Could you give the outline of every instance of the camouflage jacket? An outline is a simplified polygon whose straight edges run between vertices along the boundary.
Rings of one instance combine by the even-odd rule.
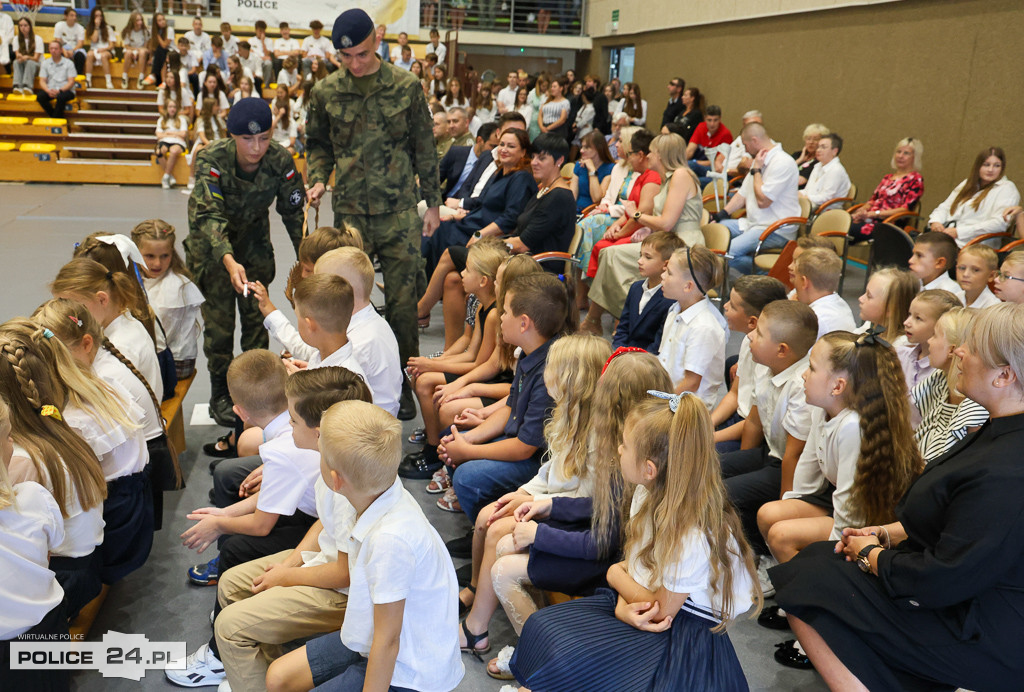
[[[374,215],[389,214],[415,207],[422,198],[431,207],[441,206],[437,155],[435,151],[431,117],[420,83],[410,72],[383,62],[370,92],[364,96],[343,67],[317,83],[311,92],[306,125],[306,142],[309,184],[327,183],[333,169],[336,174],[331,206],[336,214]]]
[[[225,254],[233,254],[241,262],[235,247],[244,255],[249,247],[271,248],[268,207],[276,200],[276,210],[281,216],[296,251],[302,238],[304,211],[306,196],[302,176],[297,172],[291,155],[281,145],[271,141],[252,182],[239,178],[236,171],[236,145],[232,138],[224,138],[199,151],[196,166],[196,183],[188,202],[189,254],[197,258],[208,258],[219,263]]]

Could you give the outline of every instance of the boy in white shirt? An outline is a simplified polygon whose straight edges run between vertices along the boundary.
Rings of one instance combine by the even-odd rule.
[[[304,77],[309,76],[313,57],[317,57],[326,64],[328,70],[332,72],[340,67],[340,62],[336,56],[333,44],[330,38],[322,35],[323,24],[318,20],[314,20],[310,23],[311,35],[304,38],[301,46],[302,54],[302,72]]]
[[[458,601],[454,569],[442,541],[396,475],[402,452],[402,430],[399,421],[379,408],[359,401],[344,401],[333,405],[321,419],[322,476],[330,489],[346,498],[358,516],[346,541],[350,583],[346,617],[340,634],[323,635],[272,663],[267,675],[267,689],[309,689],[341,676],[351,689],[411,688],[422,692],[441,692],[456,688],[464,675],[457,635]]]
[[[283,63],[288,57],[295,58],[296,62],[301,59],[302,53],[300,45],[297,39],[292,38],[290,34],[290,25],[286,22],[280,22],[279,27],[281,38],[274,40],[274,67],[275,71],[280,70]]]
[[[184,36],[189,43],[189,51],[194,55],[196,62],[202,63],[203,55],[211,49],[211,37],[203,31],[203,23],[201,18],[197,16],[192,21],[192,31],[188,32]]]
[[[841,137],[834,133],[821,137],[816,152],[816,157],[818,164],[813,169],[801,194],[809,200],[813,208],[817,208],[817,214],[827,210],[819,207],[826,202],[833,199],[846,196],[850,189],[851,183],[849,176],[839,158],[843,143]],[[836,204],[830,208],[839,208]]]
[[[756,520],[757,512],[763,503],[779,499],[782,493],[792,488],[795,467],[810,432],[810,408],[805,399],[802,375],[808,364],[807,356],[817,337],[818,328],[817,319],[810,307],[798,301],[778,300],[765,306],[750,337],[750,348],[753,361],[768,368],[755,384],[754,402],[744,424],[740,451],[722,455],[722,471],[730,497],[743,520],[745,533],[757,551],[767,554]]]
[[[911,257],[908,264],[910,271],[922,281],[922,290],[940,289],[951,292],[964,302],[965,294],[960,285],[949,276],[949,270],[955,266],[959,250],[956,241],[944,233],[928,231],[920,234],[915,240]]]
[[[995,295],[989,287],[989,283],[995,280],[999,265],[997,253],[990,247],[980,244],[965,246],[959,253],[956,269],[957,282],[964,292],[964,300],[966,307],[980,309],[998,304],[1002,301]]]
[[[232,28],[230,23],[226,22],[222,22],[220,26],[221,37],[223,45],[223,52],[229,57],[238,54],[238,39],[232,35]]]
[[[830,332],[840,330],[853,332],[857,326],[851,309],[844,299],[836,293],[841,276],[842,260],[832,249],[812,248],[804,251],[794,260],[793,275],[797,300],[811,307],[818,320],[818,338]]]
[[[269,662],[282,655],[280,644],[338,630],[344,616],[348,589],[348,563],[344,548],[356,518],[354,510],[344,497],[331,491],[321,476],[315,482],[316,507],[319,518],[296,548],[245,563],[224,574],[218,585],[218,600],[223,610],[216,618],[214,652],[221,659],[230,687],[236,690],[263,689]],[[320,418],[326,410],[339,401],[354,400],[370,402],[370,394],[364,382],[350,371],[335,367],[297,373],[289,377],[286,385],[293,436],[296,446],[302,449],[318,450]]]

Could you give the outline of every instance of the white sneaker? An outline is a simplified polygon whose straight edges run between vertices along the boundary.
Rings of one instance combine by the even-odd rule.
[[[183,687],[197,687],[218,685],[226,680],[224,666],[212,652],[207,644],[203,644],[200,648],[183,660],[172,661],[165,669],[165,676],[174,684]]]
[[[170,189],[171,186],[169,180],[170,176],[165,173],[162,177],[161,181],[161,185],[163,189]]]
[[[113,84],[111,76],[107,75],[105,78],[105,82],[107,90],[108,89],[113,89]]]
[[[187,185],[187,188],[190,192],[195,186],[196,182],[194,178],[190,178]]]
[[[209,620],[211,625],[215,624],[214,623],[215,617],[215,610],[212,609],[210,613]]]
[[[122,73],[121,80],[121,89],[127,89],[129,84],[129,76],[126,71]]]
[[[760,556],[757,569],[759,582],[762,589],[763,594],[765,598],[769,598],[775,595],[776,591],[767,572],[768,569],[779,564],[777,560],[771,556]]]
[[[231,692],[231,687],[228,681],[226,679],[218,685],[217,692]]]

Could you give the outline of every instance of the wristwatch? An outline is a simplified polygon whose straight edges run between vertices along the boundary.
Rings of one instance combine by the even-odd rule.
[[[871,569],[869,558],[871,552],[876,549],[883,549],[881,545],[876,543],[868,545],[863,548],[858,552],[857,563],[858,567],[865,573],[869,573]]]
[[[638,210],[633,215],[633,219],[637,221],[639,221],[641,217],[642,213]]]

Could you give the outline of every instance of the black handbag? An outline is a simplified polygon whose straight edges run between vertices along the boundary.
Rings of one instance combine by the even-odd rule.
[[[159,319],[154,312],[154,320],[163,335],[165,343],[165,349],[161,351],[157,351],[157,357],[163,388],[163,401],[173,398],[175,394],[175,390],[178,380],[174,357],[172,352],[167,345],[167,335]]]

